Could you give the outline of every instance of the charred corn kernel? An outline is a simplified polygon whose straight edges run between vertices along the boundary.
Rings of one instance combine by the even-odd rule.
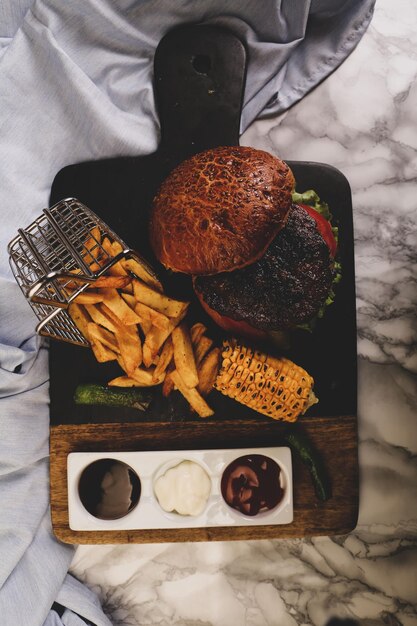
[[[314,379],[302,368],[286,358],[276,358],[242,345],[235,340],[228,340],[223,343],[222,364],[215,383],[215,388],[222,393],[251,408],[274,419],[293,422],[313,404],[318,401],[313,392]]]

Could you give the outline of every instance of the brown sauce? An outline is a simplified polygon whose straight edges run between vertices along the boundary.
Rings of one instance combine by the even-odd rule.
[[[111,520],[122,518],[134,508],[139,501],[141,490],[141,485],[139,477],[133,469],[125,463],[112,459],[100,459],[87,466],[82,473],[78,486],[79,495],[82,503],[88,512],[98,519]]]

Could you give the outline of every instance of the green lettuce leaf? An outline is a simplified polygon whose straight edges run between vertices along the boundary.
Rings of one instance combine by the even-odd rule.
[[[292,199],[294,203],[299,204],[305,204],[312,207],[326,219],[326,220],[331,221],[332,217],[327,203],[321,201],[319,195],[313,190],[311,189],[299,194],[295,189],[292,194]]]

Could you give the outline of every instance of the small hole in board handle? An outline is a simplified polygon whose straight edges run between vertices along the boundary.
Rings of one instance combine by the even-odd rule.
[[[200,74],[207,75],[211,68],[211,62],[210,58],[206,55],[202,54],[197,55],[192,57],[191,62],[193,67],[196,72]]]

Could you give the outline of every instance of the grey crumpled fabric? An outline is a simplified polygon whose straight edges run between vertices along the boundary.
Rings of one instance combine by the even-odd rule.
[[[13,279],[8,264],[6,245],[20,227],[26,227],[48,203],[51,183],[57,171],[69,163],[120,155],[142,155],[155,151],[158,140],[158,121],[154,106],[152,83],[152,64],[155,47],[164,34],[175,25],[186,22],[211,22],[227,26],[247,42],[250,57],[241,126],[242,132],[256,117],[280,113],[296,102],[339,65],[355,47],[371,20],[374,0],[220,0],[201,1],[135,0],[3,0],[0,7],[0,201],[2,216],[0,256],[0,618],[2,626],[80,625],[83,617],[98,626],[110,625],[95,595],[67,573],[74,549],[58,542],[52,534],[48,500],[48,369],[46,344],[33,334],[36,320]],[[66,608],[61,617],[50,609],[55,600]]]

